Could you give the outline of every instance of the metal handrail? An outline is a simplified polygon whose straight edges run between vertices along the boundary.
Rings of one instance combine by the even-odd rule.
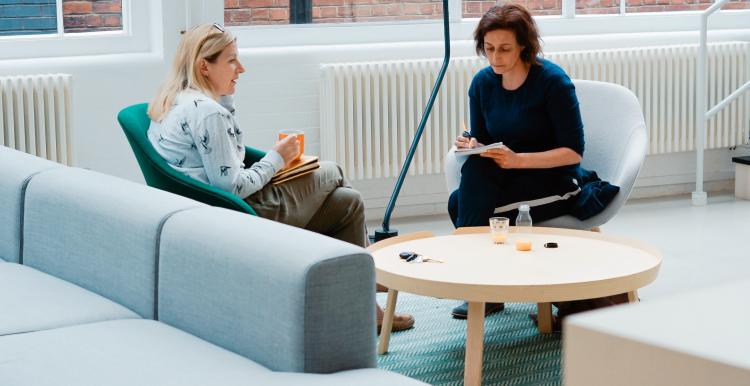
[[[707,107],[707,31],[708,17],[730,0],[718,0],[701,14],[700,38],[696,95],[697,100],[696,105],[696,121],[698,125],[698,132],[696,150],[697,155],[696,176],[696,187],[694,192],[692,192],[692,204],[698,206],[702,206],[707,204],[707,194],[703,191],[704,177],[704,155],[706,135],[706,129],[707,121],[744,92],[750,90],[750,80],[708,111]]]

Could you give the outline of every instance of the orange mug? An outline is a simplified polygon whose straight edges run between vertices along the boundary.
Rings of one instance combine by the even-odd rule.
[[[299,160],[304,153],[304,131],[295,129],[284,129],[279,131],[278,139],[281,140],[290,135],[296,135],[300,143],[300,151],[295,160]]]

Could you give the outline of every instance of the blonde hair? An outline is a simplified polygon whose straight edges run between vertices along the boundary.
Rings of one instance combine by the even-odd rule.
[[[175,99],[179,93],[187,89],[193,89],[210,96],[214,94],[211,85],[208,80],[200,71],[202,60],[214,63],[222,51],[237,40],[232,34],[217,24],[200,24],[186,32],[183,36],[177,50],[172,67],[166,81],[161,85],[156,95],[149,105],[148,114],[153,121],[161,121],[170,109]]]

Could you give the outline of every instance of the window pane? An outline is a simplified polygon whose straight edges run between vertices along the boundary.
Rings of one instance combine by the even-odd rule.
[[[562,0],[512,0],[512,2],[524,5],[534,16],[545,15],[562,15]],[[485,12],[498,3],[497,1],[462,0],[463,18],[480,18]]]
[[[442,0],[414,0],[410,1],[386,0],[292,0],[292,7],[308,5],[311,12],[310,18],[313,23],[334,23],[373,22],[436,19],[442,19]],[[224,0],[225,8],[225,24],[229,26],[275,24],[289,24],[290,15],[290,0]]]
[[[626,13],[647,12],[658,12],[681,11],[704,10],[713,4],[713,0],[627,0],[626,5]],[[722,6],[721,10],[736,9],[745,9],[750,8],[750,0],[730,0],[730,2]]]
[[[87,0],[83,1],[63,0],[63,15],[64,33],[71,33],[105,31],[122,30],[122,7],[121,0]]]
[[[225,25],[230,26],[255,25],[280,24],[289,24],[289,0],[224,0],[224,15]]]
[[[56,0],[3,0],[0,4],[0,36],[44,34],[52,34],[57,33],[56,4]]]
[[[576,0],[576,14],[620,14],[620,0]],[[638,2],[643,0],[634,0]],[[674,0],[665,0],[668,1],[676,1]],[[680,2],[684,0],[676,0]],[[661,1],[659,0],[651,0],[654,1]],[[628,4],[633,1],[631,0]]]
[[[437,19],[442,19],[442,0],[404,1],[382,0],[371,0],[367,1],[357,0],[313,0],[313,23],[361,22]]]

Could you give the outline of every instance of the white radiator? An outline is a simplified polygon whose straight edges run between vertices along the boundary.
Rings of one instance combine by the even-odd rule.
[[[0,77],[0,145],[5,146],[67,165],[72,165],[71,118],[71,74],[45,74],[40,75]]]
[[[392,177],[398,174],[441,64],[441,59],[355,63],[322,64],[321,93],[321,156],[342,164],[350,179],[367,179]],[[621,84],[633,91],[641,103],[649,132],[651,154],[694,150],[695,134],[695,80],[697,45],[550,53],[547,57],[564,68],[572,78],[604,81]],[[410,170],[410,174],[442,173],[443,157],[460,131],[462,122],[468,123],[468,87],[474,74],[487,65],[485,59],[477,57],[452,58],[452,60]],[[750,79],[750,42],[728,42],[709,45],[709,105],[713,105]],[[750,96],[745,94],[709,122],[706,148],[721,148],[747,143],[750,130]]]

